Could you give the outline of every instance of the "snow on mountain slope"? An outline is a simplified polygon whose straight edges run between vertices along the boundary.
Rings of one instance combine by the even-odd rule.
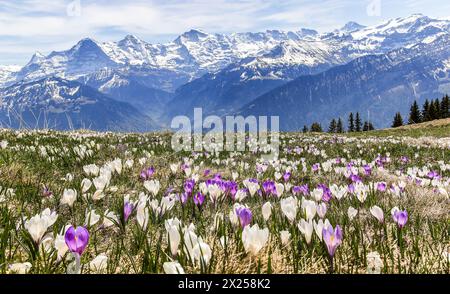
[[[271,66],[275,64],[296,66],[300,64],[310,66],[319,63],[347,61],[368,54],[381,54],[400,47],[409,47],[421,42],[431,42],[439,36],[450,32],[450,21],[432,19],[422,15],[413,15],[409,17],[394,19],[377,26],[365,27],[353,22],[348,23],[341,29],[330,33],[320,34],[313,30],[303,29],[296,32],[289,32],[274,30],[258,33],[211,34],[194,29],[184,33],[171,42],[164,44],[150,44],[130,34],[118,42],[99,43],[91,39],[82,40],[70,50],[52,53],[47,56],[35,55],[30,61],[18,74],[16,80],[34,80],[50,76],[57,76],[69,79],[77,79],[82,75],[91,74],[104,68],[123,68],[127,70],[138,68],[145,75],[147,71],[153,75],[157,72],[166,72],[163,76],[163,80],[182,78],[180,83],[192,81],[206,73],[213,73],[249,57],[260,58],[260,62]],[[160,88],[174,91],[179,83]]]
[[[10,82],[15,80],[15,77],[16,73],[20,71],[21,67],[17,65],[0,65],[0,88],[5,85],[6,85]]]

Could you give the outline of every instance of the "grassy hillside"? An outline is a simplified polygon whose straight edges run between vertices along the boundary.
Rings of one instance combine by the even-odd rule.
[[[434,121],[411,125],[407,125],[402,127],[396,128],[392,128],[380,130],[373,131],[368,133],[356,133],[350,135],[352,136],[365,136],[368,134],[375,136],[383,137],[392,136],[397,136],[422,137],[438,137],[436,138],[450,137],[450,118],[445,119],[437,120]]]

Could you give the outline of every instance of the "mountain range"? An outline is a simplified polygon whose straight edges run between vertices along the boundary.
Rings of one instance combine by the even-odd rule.
[[[379,128],[388,126],[395,111],[406,112],[409,102],[438,96],[449,92],[450,53],[450,20],[433,19],[417,13],[408,17],[392,19],[381,24],[368,27],[352,22],[335,31],[322,33],[307,28],[289,32],[274,30],[256,33],[211,34],[198,30],[190,30],[167,44],[150,44],[130,34],[120,41],[101,43],[87,37],[68,50],[47,54],[36,53],[24,67],[0,66],[0,119],[3,126],[53,127],[58,129],[79,128],[83,127],[98,130],[131,131],[146,131],[167,127],[175,115],[186,115],[193,117],[193,107],[202,107],[204,114],[229,115],[279,115],[282,130],[297,130],[315,121],[325,124],[333,117],[346,117],[350,111],[359,111]],[[44,125],[36,117],[43,113],[48,119]],[[12,112],[20,117],[10,122]]]

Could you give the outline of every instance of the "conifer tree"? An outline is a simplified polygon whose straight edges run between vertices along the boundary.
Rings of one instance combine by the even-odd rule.
[[[303,128],[303,133],[305,133],[309,132],[308,128],[305,124]]]
[[[397,112],[394,117],[394,119],[392,124],[392,128],[396,128],[402,126],[403,126],[403,120],[401,115],[400,112]]]
[[[431,100],[429,106],[428,111],[427,115],[428,113],[428,121],[431,121],[435,119],[436,115],[435,104],[433,100]]]
[[[355,131],[354,118],[352,111],[349,116],[348,122],[349,126],[348,128],[348,132],[353,132]]]
[[[425,122],[429,121],[431,120],[430,115],[430,104],[428,99],[427,98],[424,104],[423,103],[422,116],[422,121]]]
[[[434,119],[440,119],[441,117],[441,108],[440,101],[439,99],[435,99],[434,104]]]
[[[417,101],[413,101],[415,102],[411,105],[409,116],[408,124],[413,124],[420,123],[421,121],[421,116],[418,104],[417,105]]]
[[[342,133],[344,132],[343,123],[341,118],[339,118],[337,123],[336,130],[337,133]]]
[[[359,113],[359,112],[356,113],[355,126],[355,130],[356,132],[360,132],[362,127],[362,124],[361,119]]]
[[[449,99],[450,99],[448,95],[447,95],[443,97],[441,102],[440,109],[441,118],[445,119],[450,117],[449,108],[449,103],[450,103]]]
[[[322,128],[320,124],[316,122],[314,122],[311,126],[310,130],[312,131],[310,132],[323,132]]]
[[[337,124],[335,119],[333,118],[331,122],[330,123],[328,130],[329,133],[336,133],[337,129]]]
[[[363,125],[363,132],[365,132],[369,131],[369,124],[366,120]]]

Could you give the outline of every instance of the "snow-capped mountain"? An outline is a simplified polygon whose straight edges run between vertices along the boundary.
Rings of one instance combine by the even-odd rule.
[[[9,71],[0,68],[0,87],[39,81],[54,77],[70,81],[76,81],[93,88],[110,98],[129,103],[154,119],[167,123],[175,115],[192,113],[192,107],[203,107],[206,114],[218,114],[233,113],[258,97],[284,84],[303,76],[319,74],[338,66],[346,64],[358,58],[370,55],[383,55],[392,52],[403,54],[400,48],[412,48],[419,45],[434,44],[436,40],[450,34],[450,20],[432,19],[424,15],[416,14],[408,17],[389,20],[379,25],[366,27],[351,21],[340,29],[327,33],[306,29],[290,32],[274,30],[257,33],[212,34],[194,29],[184,33],[171,42],[164,44],[151,44],[130,34],[120,41],[101,43],[89,38],[84,39],[68,50],[51,53],[47,55],[36,53],[22,69]]]
[[[399,48],[409,48],[418,44],[426,44],[450,32],[449,21],[434,20],[422,15],[414,15],[407,18],[399,18],[374,27],[365,27],[355,23],[349,23],[340,30],[327,34],[311,36],[307,39],[283,41],[267,53],[257,57],[246,58],[225,68],[218,72],[206,75],[179,88],[172,102],[167,106],[166,113],[167,120],[176,115],[192,115],[193,107],[203,107],[204,113],[222,115],[226,113],[231,113],[259,96],[279,86],[300,76],[320,73],[335,66],[345,64],[359,57],[374,54],[384,54]]]
[[[20,71],[21,67],[17,65],[0,65],[0,88],[5,85],[11,82],[15,81],[16,77],[16,73]]]
[[[350,112],[360,112],[364,119],[369,119],[379,128],[388,127],[395,112],[400,111],[406,114],[411,103],[415,100],[422,104],[425,99],[433,99],[450,92],[450,35],[446,34],[430,43],[421,43],[409,48],[402,48],[394,50],[386,54],[365,56],[354,60],[345,65],[334,67],[320,74],[302,76],[261,96],[249,103],[236,113],[243,115],[280,115],[280,126],[282,130],[298,130],[314,121],[320,122],[325,127],[330,120],[339,116],[345,120]]]
[[[0,90],[0,123],[2,127],[51,128],[63,130],[85,128],[106,131],[148,131],[158,127],[152,120],[127,103],[116,101],[91,88],[77,82],[64,80],[60,78],[44,78],[46,79],[30,82],[22,82]]]

